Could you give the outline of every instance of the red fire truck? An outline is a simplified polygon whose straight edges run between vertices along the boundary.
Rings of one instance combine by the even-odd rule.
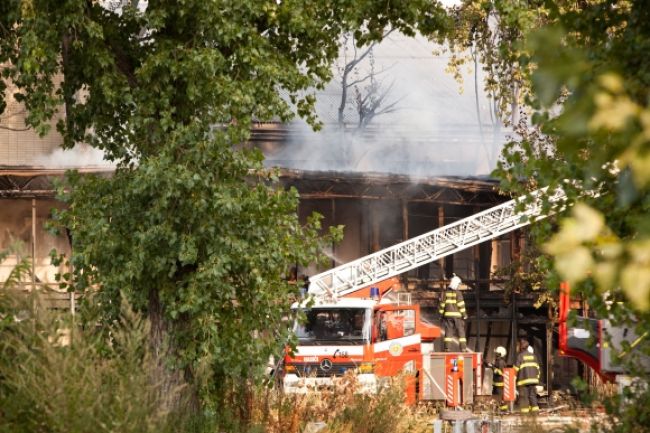
[[[441,336],[441,328],[422,320],[419,306],[411,304],[408,294],[399,292],[399,281],[394,277],[370,287],[366,287],[338,299],[318,298],[293,305],[302,310],[307,320],[303,323],[297,322],[293,329],[299,341],[296,350],[285,355],[285,373],[283,383],[285,392],[298,393],[333,386],[337,378],[349,371],[354,372],[361,392],[374,392],[380,384],[383,378],[404,375],[406,386],[407,402],[414,403],[419,400],[446,400],[449,406],[471,403],[475,394],[481,391],[481,354],[468,352],[460,353],[442,353],[434,351],[434,340]]]
[[[590,317],[576,317],[574,321],[569,320],[569,313],[572,307],[570,287],[567,283],[562,283],[560,287],[558,332],[559,336],[559,350],[561,355],[575,357],[590,367],[605,381],[617,381],[621,383],[629,382],[627,367],[625,361],[631,361],[641,370],[650,371],[650,358],[639,350],[640,343],[647,337],[647,333],[638,336],[633,325],[626,326],[624,325],[614,326],[610,320]]]
[[[532,200],[515,199],[322,273],[310,277],[309,300],[294,305],[293,309],[302,309],[306,317],[306,323],[297,323],[294,329],[298,339],[296,350],[285,355],[284,388],[286,392],[305,392],[315,388],[332,385],[335,378],[350,370],[354,371],[362,388],[370,390],[377,388],[382,378],[403,374],[407,376],[408,401],[425,400],[441,400],[452,406],[473,402],[474,396],[482,393],[481,354],[469,352],[449,353],[434,351],[433,341],[442,335],[440,329],[422,319],[419,306],[411,304],[407,294],[400,293],[396,276],[449,255],[525,226],[531,222],[543,218],[541,198],[543,191],[531,193]],[[549,198],[552,203],[563,202],[565,195],[560,189]]]

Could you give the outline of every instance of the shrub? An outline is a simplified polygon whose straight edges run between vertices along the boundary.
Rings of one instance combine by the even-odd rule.
[[[157,363],[145,344],[148,331],[148,323],[124,305],[120,321],[111,327],[110,342],[100,342],[94,330],[78,326],[73,317],[63,313],[47,311],[39,302],[38,294],[26,295],[12,295],[3,290],[0,294],[0,308],[2,312],[2,321],[0,325],[0,432],[46,432],[50,433],[103,432],[138,433],[159,432],[168,427],[169,414],[161,411],[159,390],[150,373]]]
[[[283,433],[296,433],[304,431],[307,424],[311,422],[321,422],[327,425],[320,433],[403,433],[424,431],[427,425],[416,418],[414,409],[406,405],[402,378],[391,379],[375,394],[359,394],[354,391],[357,387],[355,374],[347,374],[331,389],[309,394],[284,394],[277,389],[261,388],[255,393],[255,409],[253,413],[253,421],[249,426],[247,432]]]

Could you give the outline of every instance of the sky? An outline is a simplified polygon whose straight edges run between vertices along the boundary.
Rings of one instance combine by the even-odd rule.
[[[495,166],[508,132],[494,122],[490,112],[491,101],[482,90],[483,71],[478,70],[478,111],[473,67],[463,67],[463,84],[456,82],[451,74],[445,71],[451,53],[422,37],[412,38],[399,34],[393,34],[373,49],[373,58],[367,57],[360,66],[361,71],[352,79],[365,78],[373,60],[375,71],[384,71],[376,76],[383,89],[391,88],[385,100],[388,104],[395,103],[395,111],[376,117],[364,131],[357,128],[358,118],[351,101],[346,112],[346,127],[343,132],[337,123],[337,110],[341,100],[340,74],[318,95],[317,112],[325,127],[316,134],[304,121],[295,121],[289,128],[289,144],[282,149],[267,153],[267,165],[307,170],[313,170],[391,173],[423,177],[450,176],[487,176]],[[339,68],[345,64],[343,53],[339,59]],[[368,81],[358,87],[362,93]]]

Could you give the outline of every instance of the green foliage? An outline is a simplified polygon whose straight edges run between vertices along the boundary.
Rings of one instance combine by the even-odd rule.
[[[645,376],[646,384],[638,383],[624,388],[623,393],[606,402],[606,409],[608,413],[614,417],[615,421],[602,430],[608,433],[641,432],[650,432],[650,413],[647,408],[650,407],[650,390],[647,386],[647,376]]]
[[[452,52],[448,68],[458,80],[462,80],[461,68],[476,56],[486,76],[484,84],[486,93],[495,100],[501,120],[508,123],[510,118],[516,118],[521,104],[526,100],[530,93],[529,79],[532,69],[529,59],[529,53],[521,44],[523,36],[532,28],[536,28],[548,22],[548,12],[543,1],[531,1],[524,3],[518,0],[465,0],[451,11],[456,24],[450,31],[440,35],[439,42],[447,42]]]
[[[31,275],[31,261],[29,257],[27,257],[24,251],[24,246],[21,241],[16,241],[5,250],[0,252],[0,263],[4,262],[9,256],[16,256],[16,265],[11,270],[9,274],[6,278],[1,287],[4,290],[17,288],[21,283],[26,281]]]
[[[520,32],[522,41],[514,45],[527,56],[519,58],[519,67],[532,67],[525,83],[530,90],[529,107],[534,125],[523,124],[516,130],[521,137],[507,146],[495,174],[502,179],[502,188],[517,194],[548,185],[550,194],[559,186],[567,195],[566,206],[554,209],[563,216],[576,201],[586,204],[575,208],[573,217],[562,223],[560,231],[544,250],[553,256],[558,277],[574,283],[574,289],[583,292],[594,304],[606,306],[599,298],[603,292],[623,292],[631,302],[628,306],[640,317],[650,308],[650,263],[647,259],[647,241],[650,231],[647,221],[650,168],[647,163],[648,134],[647,93],[649,76],[646,58],[641,53],[648,35],[645,17],[649,13],[643,2],[546,2],[535,10],[513,1],[481,3],[482,7],[491,10],[514,32]],[[539,243],[545,242],[557,228],[551,221],[532,225],[532,233]],[[537,21],[518,19],[531,14],[545,18]],[[497,84],[508,87],[511,80],[502,77]],[[511,53],[505,52],[503,59],[512,61]],[[600,310],[603,317],[611,313]]]
[[[171,332],[172,364],[202,378],[202,391],[209,392],[226,378],[247,377],[287,340],[289,327],[282,324],[290,302],[296,299],[296,287],[283,280],[286,270],[296,263],[305,265],[317,256],[320,248],[318,217],[302,228],[295,213],[298,197],[294,190],[287,191],[265,184],[271,179],[247,153],[232,151],[228,144],[216,138],[197,138],[183,145],[177,140],[173,151],[163,151],[155,158],[144,159],[136,169],[121,169],[109,180],[91,177],[71,177],[73,210],[60,215],[61,221],[75,233],[71,263],[75,270],[74,289],[81,291],[100,283],[99,304],[103,306],[102,323],[111,323],[117,313],[117,302],[122,292],[137,309],[159,317]],[[180,152],[186,164],[180,164],[175,154]],[[339,230],[334,230],[326,243],[337,237]]]
[[[110,352],[102,354],[97,351],[97,336],[92,328],[79,327],[68,315],[48,312],[36,296],[13,296],[4,290],[0,294],[0,309],[5,313],[0,328],[0,430],[8,433],[27,432],[111,432],[138,433],[171,431],[173,417],[160,411],[159,400],[161,396],[159,384],[152,382],[149,370],[155,368],[155,358],[148,349],[148,323],[124,305],[120,319],[111,327]],[[180,390],[169,390],[176,394]]]
[[[447,24],[445,13],[436,1],[388,2],[339,0],[183,1],[109,1],[13,0],[0,3],[0,85],[15,85],[14,97],[28,108],[27,124],[43,135],[54,112],[64,109],[65,117],[56,124],[68,148],[81,141],[103,150],[118,166],[112,177],[69,175],[66,210],[55,215],[59,223],[72,231],[73,249],[69,262],[75,271],[64,287],[82,292],[99,292],[85,311],[87,323],[108,326],[118,318],[122,297],[152,320],[151,345],[159,353],[168,355],[169,381],[181,373],[197,391],[205,408],[212,410],[225,398],[224,388],[244,383],[258,372],[265,359],[288,340],[287,309],[297,290],[282,280],[290,266],[316,261],[321,241],[329,243],[341,235],[340,228],[320,240],[321,228],[315,216],[303,228],[296,217],[297,193],[279,188],[275,174],[263,171],[261,153],[244,150],[253,121],[288,120],[297,113],[315,126],[319,125],[313,113],[314,91],[331,78],[331,64],[338,54],[339,35],[353,31],[360,46],[380,39],[389,26],[410,35],[419,26],[433,33]]]
[[[527,55],[520,57],[519,67],[530,67],[526,85],[530,92],[527,103],[533,124],[519,127],[520,139],[509,144],[495,173],[501,179],[503,188],[516,194],[547,185],[550,196],[559,186],[568,196],[563,205],[554,207],[560,224],[550,220],[530,226],[532,235],[552,259],[543,266],[548,272],[547,284],[553,288],[561,278],[571,284],[573,293],[583,294],[598,317],[611,319],[616,323],[632,324],[640,338],[631,344],[624,343],[619,355],[627,371],[643,378],[647,385],[647,373],[635,357],[627,355],[633,349],[638,354],[650,354],[649,334],[650,302],[650,224],[647,216],[650,209],[650,108],[648,104],[650,88],[650,60],[645,53],[650,43],[650,11],[645,2],[604,0],[577,2],[545,1],[536,9],[517,1],[480,3],[498,9],[505,4],[518,16],[537,13],[545,19],[523,27],[516,22],[511,23],[514,31],[521,31],[521,43],[516,46]],[[647,431],[648,388],[643,386],[635,393],[607,402],[607,410],[614,420],[609,426],[597,426],[598,431]],[[513,84],[507,79],[497,85],[507,87]],[[551,210],[548,200],[544,205]]]
[[[244,138],[252,120],[290,119],[294,111],[315,123],[313,90],[331,78],[331,64],[338,52],[338,35],[355,30],[359,45],[380,39],[389,25],[410,35],[419,23],[431,32],[444,24],[445,12],[435,0],[418,0],[407,4],[344,0],[298,1],[186,1],[181,3],[163,0],[147,2],[146,7],[137,1],[80,2],[72,0],[35,0],[27,2],[12,0],[0,4],[0,63],[4,65],[2,85],[9,80],[17,86],[16,96],[28,109],[27,124],[45,134],[47,122],[64,102],[66,118],[56,126],[63,132],[66,147],[82,140],[105,150],[110,158],[129,160],[154,155],[171,131],[191,123],[200,123],[205,133],[210,125],[231,124],[232,141],[237,144]],[[53,78],[61,72],[65,77],[60,87]]]
[[[555,256],[556,267],[561,277],[575,284],[586,282],[580,289],[597,288],[600,293],[622,289],[632,302],[629,306],[639,314],[650,308],[650,263],[647,259],[647,244],[650,228],[646,217],[648,209],[648,172],[646,150],[649,143],[646,130],[648,77],[645,58],[639,53],[647,34],[644,17],[648,9],[640,2],[627,2],[613,7],[611,2],[584,2],[577,6],[568,6],[562,2],[547,3],[551,25],[531,32],[525,44],[536,67],[531,80],[535,96],[533,106],[540,109],[534,119],[553,146],[544,154],[535,154],[529,146],[511,146],[498,173],[507,180],[506,189],[522,178],[538,178],[542,185],[561,185],[567,193],[569,205],[579,200],[589,206],[576,206],[572,217],[563,222],[561,230],[545,250]],[[546,227],[544,237],[548,237],[550,227]],[[635,40],[641,45],[632,46]]]

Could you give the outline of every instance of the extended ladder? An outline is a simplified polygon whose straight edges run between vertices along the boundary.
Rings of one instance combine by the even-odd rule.
[[[517,211],[518,205],[525,202],[527,197],[514,199],[437,229],[316,275],[310,277],[309,293],[314,295],[341,296],[419,267],[483,242],[525,226],[534,221],[542,219],[548,216],[543,212],[541,199],[545,189],[531,192],[532,201],[526,203],[523,210]],[[558,189],[549,199],[554,208],[561,204],[566,198],[563,189]]]

